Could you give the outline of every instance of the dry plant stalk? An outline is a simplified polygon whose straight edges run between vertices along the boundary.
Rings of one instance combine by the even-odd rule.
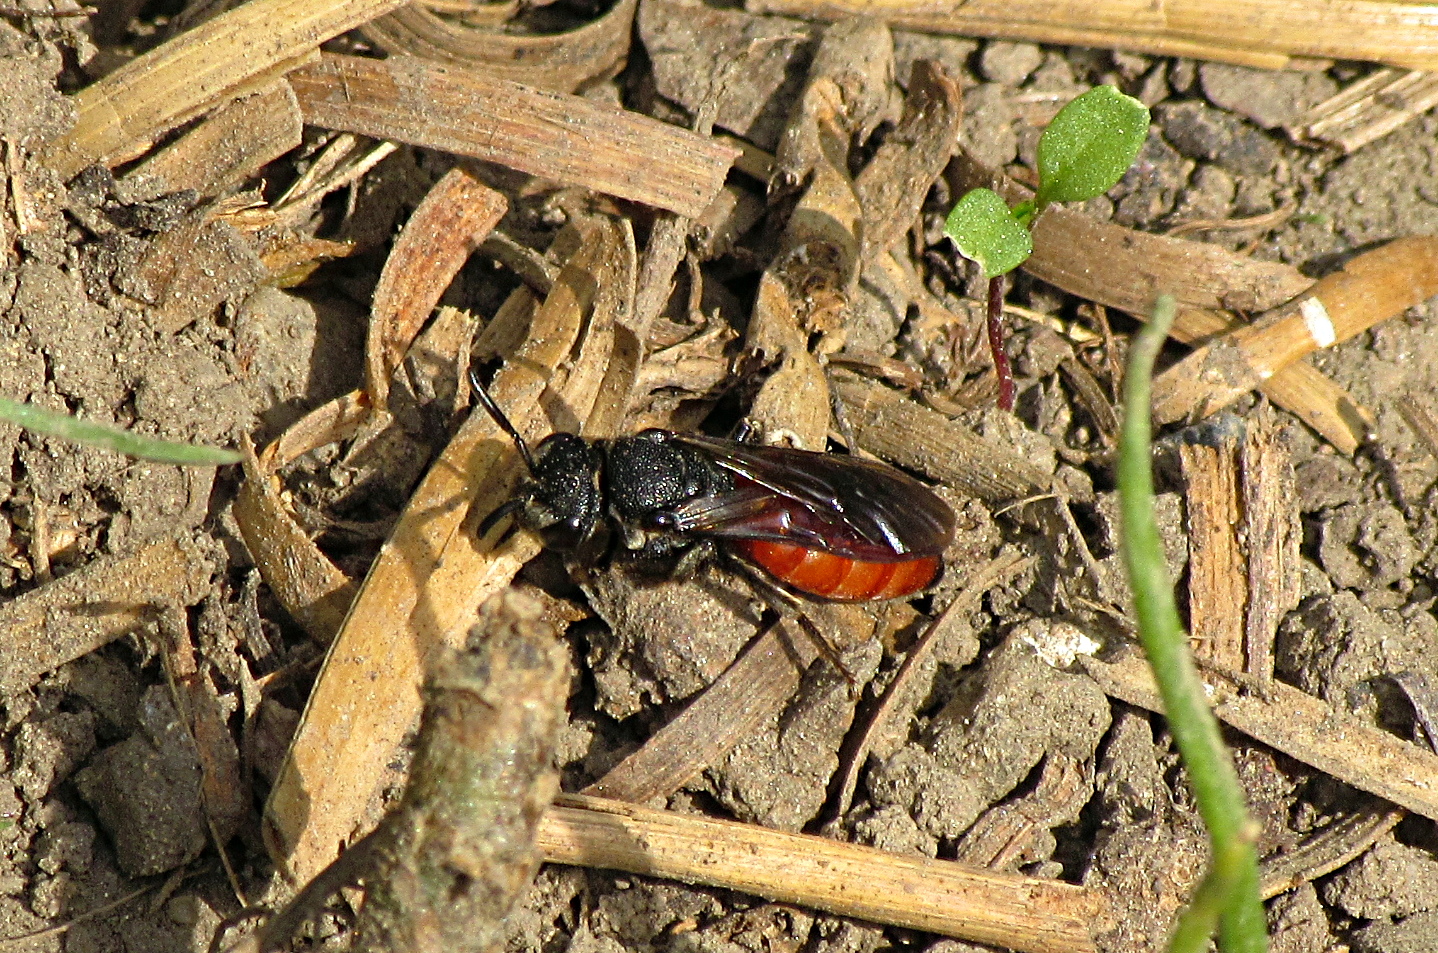
[[[891,854],[872,848],[582,796],[564,795],[545,816],[538,839],[548,862],[606,868],[747,892],[776,901],[1032,953],[1096,953],[1095,936],[1102,928],[1108,907],[1102,894],[1072,884],[997,873],[944,860]]]
[[[1438,294],[1438,238],[1431,236],[1402,237],[1350,260],[1343,269],[1316,282],[1300,299],[1209,341],[1155,378],[1153,385],[1154,422],[1164,424],[1183,419],[1195,420],[1216,412],[1317,349],[1339,343]]]
[[[1244,546],[1247,560],[1247,610],[1245,622],[1243,671],[1265,686],[1272,680],[1274,640],[1284,617],[1299,604],[1301,596],[1301,567],[1300,548],[1303,532],[1299,514],[1295,471],[1271,411],[1265,410],[1250,417],[1240,454]]]
[[[1051,838],[1053,828],[1074,822],[1095,793],[1092,772],[1082,761],[1057,751],[1051,751],[1041,760],[1038,780],[1028,792],[993,805],[974,822],[955,845],[955,860],[993,870],[1011,870],[1024,860],[1026,854],[1046,851],[1045,840]]]
[[[1395,408],[1433,459],[1438,460],[1438,404],[1431,394],[1411,386],[1395,402]]]
[[[1438,776],[1438,755],[1386,732],[1276,679],[1269,682],[1265,693],[1254,692],[1243,680],[1231,681],[1215,670],[1202,672],[1216,716],[1226,724],[1276,750],[1352,786],[1378,796],[1432,820],[1438,818],[1438,790],[1431,780]],[[1086,657],[1079,662],[1109,696],[1156,713],[1163,713],[1152,675],[1142,652],[1134,648],[1109,663]]]
[[[1298,122],[1285,129],[1292,138],[1334,147],[1348,154],[1396,129],[1438,105],[1438,74],[1396,69],[1380,69],[1350,85],[1335,96],[1314,107]]]
[[[47,672],[86,654],[131,631],[154,615],[156,606],[192,606],[210,591],[214,567],[211,555],[198,548],[185,532],[176,537],[159,539],[126,556],[99,556],[82,568],[16,597],[0,607],[0,629],[5,635],[0,672],[0,693],[11,695],[25,690]]]
[[[263,167],[301,143],[302,125],[297,103],[287,83],[278,80],[260,91],[220,107],[175,142],[151,156],[120,181],[127,201],[136,202],[187,189],[203,197],[214,197],[257,176]]]
[[[983,438],[941,414],[913,402],[887,386],[858,381],[845,375],[835,375],[834,388],[846,411],[861,446],[877,456],[922,473],[989,502],[1003,502],[1048,492],[1052,477],[1009,448]]]
[[[284,455],[277,440],[256,455],[247,435],[241,439],[244,478],[232,508],[245,546],[264,580],[279,601],[314,641],[327,646],[339,629],[357,591],[356,584],[334,565],[297,523],[282,496],[277,472],[300,454]],[[342,434],[325,433],[322,440],[299,448],[301,453],[351,436],[360,424],[370,417],[370,406],[360,391],[328,403],[290,427],[286,434],[305,433],[317,416],[349,418]]]
[[[550,90],[572,93],[596,79],[610,76],[621,67],[628,52],[637,0],[620,0],[605,13],[575,30],[553,34],[524,35],[472,28],[450,22],[416,2],[367,24],[363,32],[390,53],[405,54]]]
[[[1269,69],[1285,68],[1293,57],[1369,60],[1416,69],[1438,68],[1438,12],[1431,4],[1366,0],[1172,0],[1159,4],[1144,0],[1104,0],[1098,3],[1069,0],[981,0],[936,4],[930,0],[748,0],[746,8],[753,12],[836,19],[847,16],[869,16],[912,30],[1129,50],[1142,53],[1216,60]]]
[[[66,180],[96,161],[112,166],[142,153],[163,133],[199,115],[223,101],[262,86],[314,54],[322,42],[403,5],[407,0],[250,0],[136,58],[73,96],[78,120],[68,135],[50,144],[41,159]]]
[[[1190,553],[1188,584],[1189,630],[1196,658],[1229,671],[1242,671],[1244,666],[1244,623],[1247,606],[1246,563],[1240,541],[1241,504],[1238,482],[1238,449],[1242,423],[1233,417],[1224,417],[1179,445],[1179,457],[1186,489],[1184,497]]]
[[[417,206],[387,258],[375,290],[365,349],[365,389],[376,409],[386,410],[390,378],[450,283],[474,251],[496,227],[509,206],[503,196],[483,184],[466,170],[457,166],[446,173]]]
[[[296,70],[289,76],[307,123],[432,148],[489,161],[538,176],[667,209],[696,218],[717,195],[738,150],[716,140],[641,115],[569,95],[540,90],[473,72],[454,71],[410,57],[378,60],[323,53],[319,62]]]
[[[1272,678],[1273,641],[1282,618],[1299,603],[1299,545],[1302,535],[1292,468],[1269,411],[1243,420],[1226,416],[1195,432],[1193,438],[1180,446],[1180,460],[1185,481],[1190,551],[1188,598],[1190,629],[1197,656],[1218,669],[1244,673],[1265,686]]]
[[[1408,814],[1404,809],[1373,798],[1370,804],[1332,823],[1294,849],[1264,860],[1260,868],[1260,896],[1266,900],[1346,866],[1370,848]]]
[[[782,619],[753,641],[711,686],[642,745],[582,793],[618,801],[639,803],[670,796],[729,751],[793,698],[803,674],[817,655],[813,640],[792,618]]]

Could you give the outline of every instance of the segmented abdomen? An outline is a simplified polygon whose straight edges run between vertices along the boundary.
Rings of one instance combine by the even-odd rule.
[[[930,556],[892,562],[861,561],[798,545],[764,540],[735,540],[732,545],[735,551],[793,590],[816,597],[839,601],[863,601],[898,598],[919,592],[933,582],[939,567],[939,556]]]

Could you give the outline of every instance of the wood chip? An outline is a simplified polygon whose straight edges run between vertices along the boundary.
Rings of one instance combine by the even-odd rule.
[[[566,184],[574,184],[696,218],[715,199],[738,149],[645,116],[570,95],[544,91],[476,73],[451,70],[410,57],[376,60],[325,53],[317,64],[297,70],[289,76],[307,123],[436,149],[481,159]]]

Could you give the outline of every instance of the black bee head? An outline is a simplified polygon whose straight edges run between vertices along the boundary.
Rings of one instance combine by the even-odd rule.
[[[520,490],[519,518],[522,525],[539,535],[544,547],[561,552],[574,552],[591,537],[602,513],[599,479],[602,453],[591,444],[575,434],[555,433],[544,439],[536,448],[532,469],[532,478]]]

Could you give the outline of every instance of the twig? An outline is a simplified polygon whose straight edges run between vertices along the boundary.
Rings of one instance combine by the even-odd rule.
[[[1415,235],[1397,239],[1351,260],[1339,271],[1320,279],[1301,299],[1267,313],[1251,324],[1240,326],[1206,342],[1155,379],[1153,387],[1153,417],[1159,423],[1198,418],[1214,413],[1314,351],[1339,343],[1438,294],[1438,240],[1432,236]]]
[[[576,795],[564,795],[546,815],[538,839],[549,862],[613,869],[736,890],[834,913],[991,944],[1026,953],[1096,953],[1094,937],[1107,917],[1107,901],[1101,893],[1066,883],[991,872],[950,861],[890,854],[873,848]]]

